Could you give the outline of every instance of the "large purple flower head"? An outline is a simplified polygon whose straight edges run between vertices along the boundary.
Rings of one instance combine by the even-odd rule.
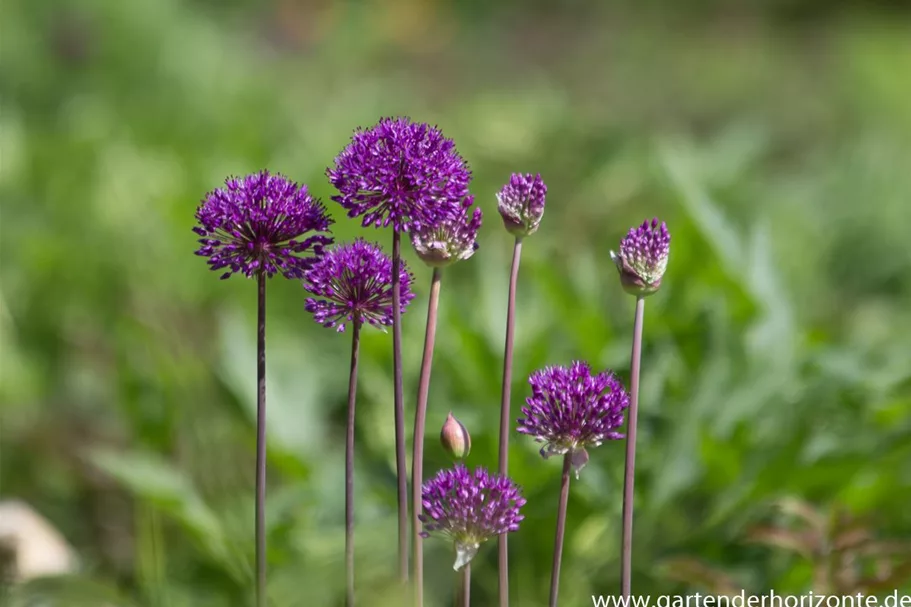
[[[461,463],[452,468],[440,471],[435,478],[424,483],[422,487],[423,514],[418,515],[423,524],[422,538],[434,533],[453,539],[457,554],[454,569],[459,570],[476,555],[481,544],[491,538],[504,533],[517,531],[524,516],[520,514],[520,509],[526,502],[519,487],[508,477],[488,473],[485,468],[479,467],[472,473]]]
[[[195,213],[200,225],[192,229],[200,236],[197,255],[208,257],[208,264],[212,270],[228,269],[220,278],[225,279],[238,272],[250,278],[261,272],[268,276],[279,273],[289,278],[300,278],[333,239],[318,232],[327,232],[332,222],[321,203],[310,196],[305,185],[299,185],[280,175],[270,175],[267,170],[240,178],[227,178],[224,187],[208,193]]]
[[[606,439],[622,439],[623,435],[617,432],[624,422],[623,412],[629,405],[629,396],[618,379],[609,371],[593,375],[588,364],[576,361],[569,367],[553,366],[534,372],[529,379],[532,389],[532,395],[526,399],[526,406],[521,409],[525,417],[518,420],[518,432],[532,436],[536,441],[545,443],[540,453],[545,459],[553,455],[570,453],[576,475],[589,460],[586,448],[598,446]]]
[[[307,299],[305,309],[313,314],[316,321],[327,327],[334,327],[340,332],[345,330],[346,322],[366,322],[379,328],[392,325],[392,262],[377,245],[358,239],[351,243],[339,245],[327,250],[319,261],[306,271],[304,278],[304,287],[316,297]],[[410,288],[412,277],[403,260],[400,269],[401,299],[403,312],[414,296]]]
[[[528,236],[536,232],[540,224],[544,212],[547,187],[539,174],[535,175],[515,173],[511,175],[510,180],[497,195],[499,212],[502,217],[507,230],[518,237]]]
[[[670,240],[670,235],[665,223],[655,218],[650,222],[646,221],[637,228],[631,228],[625,238],[621,241],[619,254],[611,252],[611,257],[618,269],[624,290],[638,296],[646,296],[658,291],[668,263]]]
[[[467,259],[472,256],[477,248],[476,238],[482,222],[482,210],[476,206],[470,213],[474,198],[470,195],[462,201],[462,210],[458,215],[415,227],[411,233],[412,243],[419,258],[431,267],[444,267],[454,262]]]
[[[471,173],[462,157],[458,153],[452,140],[445,138],[439,129],[422,123],[415,123],[406,118],[385,118],[367,130],[358,128],[353,135],[351,142],[336,158],[334,167],[327,169],[329,180],[340,194],[332,199],[347,209],[349,217],[363,216],[363,226],[385,227],[392,224],[396,231],[410,231],[413,224],[431,224],[458,212],[460,202],[467,196]]]

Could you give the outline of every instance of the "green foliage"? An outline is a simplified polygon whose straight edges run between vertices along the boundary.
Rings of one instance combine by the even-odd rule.
[[[428,419],[427,476],[450,462],[433,436],[451,409],[472,433],[470,464],[494,466],[510,240],[499,224],[493,195],[512,171],[541,171],[550,188],[542,227],[524,246],[519,292],[513,407],[518,411],[531,370],[580,357],[627,374],[633,300],[622,293],[608,255],[628,227],[656,214],[667,220],[674,237],[663,290],[647,300],[638,465],[634,589],[652,594],[692,591],[730,581],[751,591],[805,592],[814,584],[812,563],[796,554],[748,542],[754,527],[778,520],[774,504],[787,495],[865,518],[868,531],[884,541],[911,537],[911,246],[911,78],[911,27],[907,16],[856,15],[800,28],[761,28],[753,15],[670,24],[632,12],[629,22],[577,6],[565,16],[449,13],[441,3],[337,3],[316,10],[289,2],[254,11],[247,3],[94,0],[77,6],[16,0],[4,3],[0,119],[2,222],[0,308],[1,496],[25,499],[57,525],[85,560],[78,578],[34,581],[14,590],[13,605],[226,606],[247,604],[251,586],[255,395],[254,284],[237,278],[222,282],[194,255],[193,215],[197,201],[227,175],[268,167],[306,183],[327,202],[332,193],[323,172],[356,126],[396,113],[440,124],[475,169],[474,191],[487,216],[476,256],[445,274]],[[336,604],[343,586],[343,432],[348,340],[311,323],[299,283],[269,282],[269,594],[280,607]],[[357,576],[363,605],[394,605],[395,500],[390,336],[369,330],[363,337],[357,439]],[[561,590],[566,606],[617,591],[623,444],[598,447],[571,494]],[[528,495],[527,520],[510,542],[513,603],[542,605],[547,593],[560,462],[540,460],[536,445],[514,434],[510,470]],[[413,413],[429,273],[408,251],[419,295],[404,317],[407,414]],[[425,548],[428,599],[446,605],[453,587],[450,546],[428,539]],[[476,605],[492,604],[496,591],[495,548],[485,546],[473,567]],[[330,203],[342,241],[364,232]],[[388,248],[388,232],[368,232]]]

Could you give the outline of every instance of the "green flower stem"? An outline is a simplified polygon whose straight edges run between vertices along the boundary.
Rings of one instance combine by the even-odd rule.
[[[345,479],[345,551],[346,573],[346,607],[353,607],[355,602],[354,583],[354,461],[355,439],[355,416],[358,366],[359,358],[359,344],[361,321],[356,319],[352,322],[352,343],[348,395],[346,434]]]
[[[515,241],[508,293],[506,336],[505,340],[499,435],[499,460],[498,471],[501,475],[508,476],[508,456],[509,442],[511,387],[513,368],[513,362],[516,290],[521,256],[522,239],[518,236]],[[498,573],[499,603],[500,607],[509,607],[508,562],[508,543],[507,534],[503,533],[498,537]]]
[[[432,278],[428,307],[422,364],[421,366],[414,426],[412,468],[412,525],[414,584],[414,602],[417,607],[423,607],[423,539],[420,534],[422,526],[419,516],[422,510],[423,451],[426,421],[426,415],[438,313],[439,296],[441,284],[441,268],[434,268]]]
[[[632,530],[633,526],[634,486],[636,444],[641,355],[644,311],[644,296],[638,296],[636,302],[636,307],[634,325],[634,333],[631,357],[631,375],[630,404],[628,418],[628,426],[626,440],[626,457],[623,496],[622,529],[621,592],[622,597],[630,597],[631,592]]]
[[[401,335],[401,292],[400,269],[401,264],[400,247],[401,234],[395,229],[393,233],[392,258],[393,333],[394,400],[395,437],[397,487],[398,521],[398,564],[400,581],[407,582],[408,578],[408,501],[404,419]]]

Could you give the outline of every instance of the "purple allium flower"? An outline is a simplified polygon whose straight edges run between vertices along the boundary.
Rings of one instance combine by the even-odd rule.
[[[650,295],[658,290],[668,262],[670,242],[670,235],[665,223],[655,218],[651,222],[647,221],[637,228],[631,228],[625,238],[621,241],[619,254],[611,252],[611,257],[618,269],[623,287],[627,292],[639,296]]]
[[[593,376],[587,363],[576,361],[570,367],[552,366],[535,372],[528,378],[532,388],[532,395],[526,399],[526,406],[521,409],[525,417],[518,420],[518,432],[532,436],[536,441],[546,443],[540,452],[545,459],[553,455],[570,453],[577,474],[589,459],[585,448],[599,446],[605,439],[621,439],[625,436],[616,431],[624,422],[623,412],[629,405],[629,396],[618,379],[609,370]]]
[[[476,206],[470,216],[469,211],[474,201],[472,195],[463,199],[461,212],[455,216],[414,227],[411,233],[412,243],[420,259],[431,267],[443,267],[455,262],[470,258],[478,247],[476,237],[482,222],[482,210]]]
[[[196,211],[196,217],[200,225],[192,229],[201,237],[198,242],[202,245],[195,254],[207,257],[212,270],[229,269],[220,278],[225,279],[237,271],[250,278],[262,271],[268,276],[280,273],[289,278],[300,278],[333,239],[327,235],[310,233],[327,232],[332,222],[321,203],[310,196],[305,185],[299,185],[281,175],[271,175],[264,170],[241,179],[231,177],[226,180],[225,187],[209,192]],[[299,255],[307,253],[313,254],[305,257]]]
[[[326,169],[329,180],[341,194],[332,198],[347,209],[349,218],[363,215],[363,226],[385,227],[392,224],[395,230],[409,232],[413,223],[432,223],[457,213],[460,201],[467,195],[471,174],[464,160],[458,153],[452,140],[445,138],[439,129],[423,123],[413,123],[407,117],[381,119],[378,124],[366,130],[357,128],[350,144],[336,157],[334,168]]]
[[[500,534],[517,531],[520,523],[525,517],[518,512],[527,501],[521,496],[521,489],[508,477],[488,473],[487,468],[479,467],[472,473],[461,462],[451,469],[441,470],[435,478],[422,485],[422,500],[424,513],[419,516],[425,527],[420,536],[428,538],[433,532],[453,539],[457,553],[454,569],[458,570],[470,561],[477,553],[481,543]]]
[[[390,258],[384,254],[379,246],[357,238],[354,242],[336,246],[326,250],[322,257],[304,274],[304,287],[318,298],[307,298],[305,309],[313,314],[316,321],[327,327],[334,327],[340,332],[345,330],[346,322],[366,322],[379,328],[392,325],[392,263]],[[412,277],[403,260],[400,267],[400,276],[402,311],[415,296],[410,289]]]
[[[511,175],[510,180],[497,195],[498,203],[498,210],[502,217],[507,230],[518,237],[530,235],[537,231],[544,212],[547,188],[540,175],[522,174],[517,173]]]

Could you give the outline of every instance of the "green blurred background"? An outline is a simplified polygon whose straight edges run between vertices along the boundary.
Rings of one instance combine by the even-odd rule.
[[[438,124],[455,142],[476,173],[472,188],[487,217],[476,256],[446,272],[428,422],[427,475],[447,464],[435,432],[451,409],[473,433],[471,464],[494,466],[510,240],[499,222],[494,194],[513,171],[541,172],[550,188],[542,229],[526,242],[520,276],[513,406],[518,412],[532,370],[581,358],[627,377],[633,301],[621,291],[608,254],[630,226],[658,214],[673,231],[672,254],[663,289],[647,301],[638,465],[634,587],[638,593],[911,591],[911,7],[905,2],[652,0],[646,2],[375,0],[351,1],[3,0],[0,123],[2,217],[0,499],[23,501],[57,527],[80,558],[72,576],[28,580],[2,592],[2,603],[39,606],[242,607],[252,595],[252,494],[254,463],[255,289],[243,278],[220,281],[194,252],[193,214],[200,198],[227,177],[268,167],[308,184],[335,215],[337,240],[364,234],[389,246],[388,231],[365,231],[337,211],[324,172],[356,128],[393,114]],[[304,310],[301,284],[273,279],[268,301],[270,594],[276,607],[341,604],[343,578],[343,433],[348,339],[316,325]],[[395,516],[390,335],[371,330],[364,336],[358,424],[358,592],[363,605],[392,604]],[[623,443],[601,446],[572,490],[561,589],[564,606],[590,604],[589,594],[617,592]],[[545,604],[561,463],[541,460],[531,440],[514,437],[511,470],[527,493],[526,521],[510,542],[513,605]],[[413,411],[429,275],[409,250],[418,296],[404,317],[406,407]],[[438,539],[426,541],[426,577],[431,604],[449,604],[453,585],[451,548]],[[493,605],[496,592],[496,549],[487,544],[474,564],[474,605]]]

